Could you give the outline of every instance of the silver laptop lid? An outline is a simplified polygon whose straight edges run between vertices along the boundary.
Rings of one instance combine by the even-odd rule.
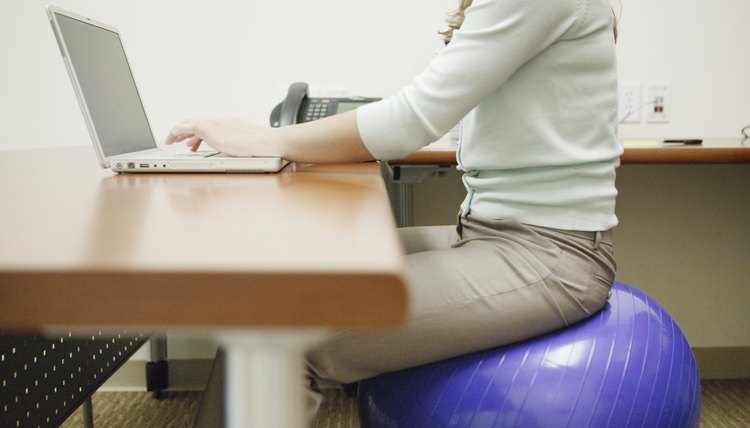
[[[156,148],[152,130],[149,123],[117,29],[53,6],[47,6],[47,12],[82,111],[100,163],[104,167],[109,167],[109,157]]]

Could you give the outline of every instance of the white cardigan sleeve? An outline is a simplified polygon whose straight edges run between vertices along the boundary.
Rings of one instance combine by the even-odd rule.
[[[402,157],[436,140],[446,133],[488,95],[494,91],[525,63],[554,42],[564,37],[573,36],[581,14],[585,13],[586,0],[476,0],[467,10],[462,28],[455,31],[452,40],[411,83],[393,97],[360,107],[357,113],[359,133],[366,147],[376,159],[393,159]]]

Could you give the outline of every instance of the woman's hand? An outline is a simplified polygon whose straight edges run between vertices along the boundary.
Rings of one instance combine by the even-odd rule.
[[[203,141],[218,151],[234,156],[281,156],[279,145],[272,142],[273,128],[261,126],[240,118],[203,118],[201,119],[188,119],[175,126],[169,133],[164,141],[166,145],[182,142],[192,151],[197,151]]]

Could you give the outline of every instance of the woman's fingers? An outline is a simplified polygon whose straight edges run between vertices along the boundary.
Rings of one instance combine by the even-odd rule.
[[[165,139],[164,144],[171,144],[183,141],[192,138],[197,137],[196,132],[197,127],[193,120],[186,120],[172,128]]]
[[[186,139],[185,140],[185,145],[192,151],[197,151],[203,141],[200,137],[196,136],[193,136]]]

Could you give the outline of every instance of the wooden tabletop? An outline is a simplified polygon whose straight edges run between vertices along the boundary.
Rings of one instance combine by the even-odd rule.
[[[649,141],[625,142],[625,149],[621,159],[622,164],[710,164],[733,163],[750,163],[750,140],[736,139],[706,139],[699,145],[664,144],[656,141]],[[455,148],[443,141],[434,144],[416,152],[406,158],[390,161],[391,165],[456,165]]]
[[[189,327],[304,326],[377,328],[398,326],[404,319],[406,306],[402,256],[386,191],[376,164],[288,166],[279,174],[117,174],[99,168],[91,147],[0,152],[0,328],[35,328],[57,326],[123,325]]]

